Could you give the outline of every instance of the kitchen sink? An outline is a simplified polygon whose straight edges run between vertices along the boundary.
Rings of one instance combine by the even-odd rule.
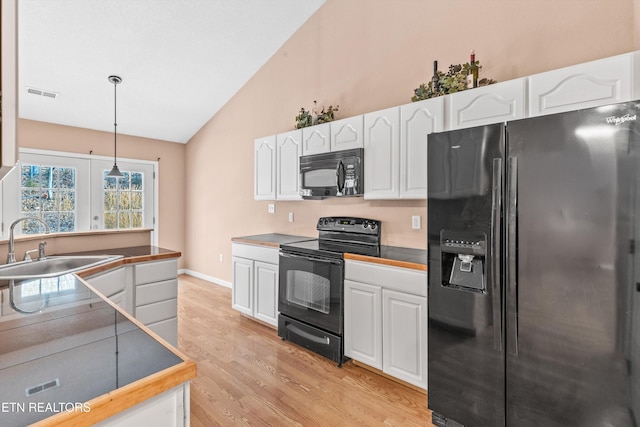
[[[8,264],[0,265],[0,280],[18,280],[55,277],[97,266],[122,258],[122,255],[93,255],[89,256],[50,256],[42,260],[17,262]]]

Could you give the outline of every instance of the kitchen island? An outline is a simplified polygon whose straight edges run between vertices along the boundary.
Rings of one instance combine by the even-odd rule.
[[[79,425],[140,425],[140,420],[157,420],[153,425],[189,425],[189,380],[197,375],[195,363],[95,290],[75,273],[44,279],[16,281],[13,293],[15,306],[20,310],[32,311],[45,307],[35,314],[18,314],[9,303],[9,282],[0,282],[3,303],[0,319],[0,423],[4,426],[22,426],[33,423],[38,426]],[[112,264],[97,267],[104,270],[128,263],[180,256],[180,253],[149,246],[118,251],[111,249],[104,252],[126,255]]]

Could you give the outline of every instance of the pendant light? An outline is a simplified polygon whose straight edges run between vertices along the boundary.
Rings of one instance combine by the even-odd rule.
[[[117,151],[117,98],[116,94],[117,90],[117,85],[122,82],[122,78],[116,75],[112,75],[107,78],[114,86],[114,164],[112,170],[106,175],[109,177],[114,177],[118,178],[123,176],[119,169],[117,165],[117,159],[116,155]]]

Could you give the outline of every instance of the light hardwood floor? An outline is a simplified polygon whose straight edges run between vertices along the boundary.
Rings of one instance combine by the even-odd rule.
[[[191,426],[198,427],[250,425],[259,426],[432,426],[425,394],[348,362],[339,369],[335,363],[277,337],[277,331],[245,317],[231,309],[231,290],[187,275],[180,275],[179,280],[179,348],[197,362],[198,374],[191,384]]]

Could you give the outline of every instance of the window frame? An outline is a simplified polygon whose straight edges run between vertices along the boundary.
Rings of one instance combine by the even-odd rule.
[[[27,160],[36,156],[67,159],[67,162],[79,161],[87,163],[86,177],[80,175],[80,171],[77,171],[76,182],[87,181],[89,195],[86,202],[77,196],[76,202],[78,210],[82,205],[84,218],[82,222],[82,228],[78,227],[76,231],[104,230],[98,227],[93,219],[97,215],[102,216],[102,211],[95,213],[95,196],[102,200],[103,194],[103,181],[98,182],[93,179],[95,168],[103,166],[105,162],[113,164],[113,158],[105,156],[27,148],[19,148],[20,159],[11,174],[16,174],[15,178],[16,182],[12,183],[10,179],[3,183],[2,194],[3,234],[8,234],[8,225],[20,216],[21,208],[21,167],[23,163],[32,163]],[[144,229],[151,229],[151,245],[157,245],[158,239],[159,205],[158,200],[159,192],[157,175],[158,177],[159,161],[153,161],[118,157],[118,163],[140,165],[152,170],[152,176],[143,178],[151,181],[151,194],[147,194],[145,188],[145,197],[152,197],[152,203],[144,203],[145,215],[151,214],[151,221],[145,221]],[[121,230],[139,230],[139,228]],[[80,211],[76,214],[80,218]]]

